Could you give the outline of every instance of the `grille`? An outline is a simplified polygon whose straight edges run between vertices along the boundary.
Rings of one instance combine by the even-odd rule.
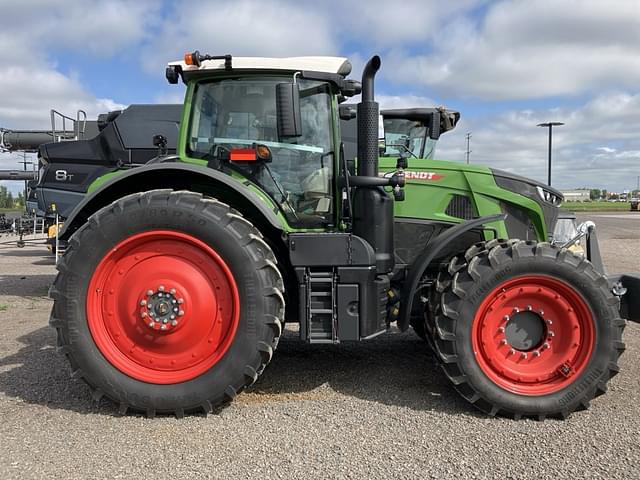
[[[451,199],[445,211],[446,214],[450,216],[467,220],[472,219],[475,217],[474,209],[470,199],[465,196],[454,194]]]

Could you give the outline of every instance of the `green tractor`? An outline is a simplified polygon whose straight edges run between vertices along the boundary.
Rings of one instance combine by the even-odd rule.
[[[640,291],[640,277],[632,275],[604,276],[593,226],[583,224],[574,238],[556,246],[553,235],[561,194],[527,179],[489,169],[423,159],[428,144],[458,121],[454,112],[440,110],[385,112],[384,122],[413,122],[406,134],[387,139],[384,156],[379,159],[378,106],[374,99],[374,77],[382,62],[376,55],[365,65],[361,82],[347,79],[352,67],[346,59],[333,57],[251,58],[202,55],[197,51],[166,67],[169,83],[185,82],[187,88],[176,154],[161,156],[141,168],[117,170],[99,178],[69,217],[60,236],[67,246],[50,293],[54,301],[50,324],[57,329],[59,348],[69,359],[74,377],[86,380],[96,399],[106,396],[118,404],[121,412],[136,411],[149,415],[209,412],[222,406],[258,379],[276,350],[285,322],[299,323],[300,339],[315,344],[364,341],[387,331],[394,322],[403,332],[412,326],[433,348],[448,379],[471,404],[490,415],[564,417],[605,391],[608,380],[617,372],[625,318],[638,318],[640,309],[629,293]],[[340,122],[349,116],[339,104],[361,92],[363,98],[357,106],[357,158],[347,155]],[[586,244],[586,256],[575,255],[567,246],[580,240]]]

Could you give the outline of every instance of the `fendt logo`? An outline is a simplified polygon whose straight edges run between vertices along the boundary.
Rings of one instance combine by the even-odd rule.
[[[408,180],[433,181],[437,181],[445,177],[443,175],[433,172],[422,172],[406,170],[404,171],[405,179]]]

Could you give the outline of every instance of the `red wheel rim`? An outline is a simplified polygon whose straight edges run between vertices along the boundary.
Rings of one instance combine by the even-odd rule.
[[[97,347],[110,364],[128,376],[148,383],[169,384],[188,381],[206,372],[222,358],[233,340],[239,321],[239,297],[236,283],[228,266],[210,246],[187,234],[168,230],[152,230],[129,237],[112,248],[99,263],[90,281],[86,306],[89,329]]]
[[[478,308],[472,327],[472,346],[478,365],[489,379],[504,389],[517,394],[536,396],[554,393],[570,385],[585,368],[590,360],[595,345],[595,334],[593,316],[583,297],[569,285],[557,279],[539,275],[530,275],[516,278],[503,283],[489,293]],[[524,348],[521,343],[515,349],[510,332],[518,331],[515,323],[526,311],[530,322],[534,316],[540,318],[541,340],[528,348]]]

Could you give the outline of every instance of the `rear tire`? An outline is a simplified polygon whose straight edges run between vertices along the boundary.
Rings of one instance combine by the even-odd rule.
[[[157,413],[170,413],[181,417],[186,412],[208,412],[230,401],[247,386],[254,383],[271,359],[281,333],[284,313],[283,282],[273,253],[256,228],[229,206],[196,193],[156,190],[127,196],[100,210],[71,238],[65,253],[58,263],[59,272],[50,293],[54,301],[50,324],[57,330],[59,349],[69,358],[73,378],[81,378],[91,387],[94,399],[106,396],[118,404],[121,414],[130,409],[153,416]]]
[[[437,284],[440,299],[433,326],[434,344],[444,372],[461,395],[480,410],[492,416],[499,414],[516,418],[524,416],[540,419],[550,416],[565,418],[575,410],[588,408],[590,400],[606,391],[608,382],[619,370],[617,361],[624,348],[622,333],[626,322],[619,317],[619,300],[611,293],[606,279],[585,259],[545,243],[517,241],[493,241],[478,244],[450,261],[447,271],[440,274]]]

